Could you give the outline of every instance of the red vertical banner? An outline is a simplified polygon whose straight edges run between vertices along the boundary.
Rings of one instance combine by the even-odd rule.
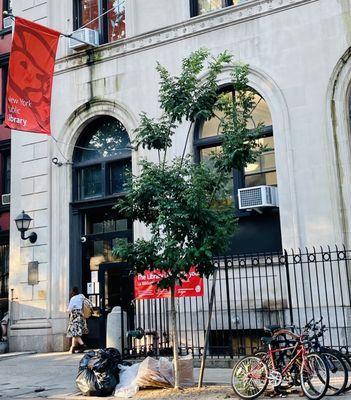
[[[15,18],[15,28],[10,56],[6,100],[5,125],[10,128],[22,131],[33,132],[47,134],[51,134],[50,121],[50,116],[51,98],[53,75],[56,53],[60,33],[46,27],[18,17]]]

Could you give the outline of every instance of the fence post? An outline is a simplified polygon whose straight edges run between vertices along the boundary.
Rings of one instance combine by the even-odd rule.
[[[228,268],[227,257],[225,257],[225,271],[226,291],[227,308],[228,322],[229,335],[230,353],[230,358],[233,359],[233,349],[232,345],[233,337],[232,327],[231,320],[231,311],[230,300],[229,287],[229,283]]]
[[[202,387],[204,371],[205,367],[207,349],[208,345],[210,332],[212,313],[214,300],[215,300],[215,291],[217,276],[217,272],[220,267],[220,263],[214,271],[212,287],[211,292],[209,308],[208,320],[207,325],[205,338],[204,347],[204,351],[202,357],[201,365],[199,374],[198,387],[198,389]]]
[[[292,325],[294,324],[293,319],[293,308],[292,303],[291,288],[289,270],[289,265],[288,254],[286,250],[284,250],[285,263],[287,282],[288,300],[289,304],[289,308],[290,324]]]

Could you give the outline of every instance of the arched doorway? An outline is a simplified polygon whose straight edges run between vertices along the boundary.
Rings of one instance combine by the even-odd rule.
[[[113,307],[120,306],[127,316],[127,328],[133,328],[134,312],[132,303],[133,289],[133,280],[127,265],[120,262],[113,254],[112,250],[117,239],[133,240],[132,222],[120,215],[114,208],[118,199],[124,195],[124,185],[131,167],[131,148],[129,136],[125,128],[121,122],[110,116],[102,116],[91,121],[83,130],[75,146],[72,169],[73,195],[71,206],[71,228],[70,283],[82,288],[82,292],[93,301],[94,306],[99,307],[102,313],[99,319],[90,318],[89,323],[89,334],[88,343],[92,346],[104,346],[106,317]]]

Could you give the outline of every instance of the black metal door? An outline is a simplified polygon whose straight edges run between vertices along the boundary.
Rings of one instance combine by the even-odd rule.
[[[106,347],[106,329],[107,317],[114,307],[118,306],[122,309],[121,318],[121,323],[122,333],[135,328],[134,319],[135,315],[134,296],[134,286],[133,275],[129,267],[126,263],[102,263],[99,267],[100,298],[101,319],[100,328],[100,347]],[[126,340],[125,335],[122,335],[122,349],[126,348]],[[124,312],[126,315],[126,322],[123,316]]]

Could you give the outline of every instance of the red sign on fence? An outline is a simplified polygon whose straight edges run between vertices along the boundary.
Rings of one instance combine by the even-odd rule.
[[[163,298],[170,298],[171,294],[169,289],[158,289],[155,284],[161,279],[162,275],[159,271],[145,271],[144,275],[138,274],[134,279],[134,291],[136,300],[158,299]],[[204,293],[203,280],[196,271],[195,267],[191,267],[186,280],[182,281],[182,285],[176,286],[175,293],[175,297],[193,297],[203,296]]]

